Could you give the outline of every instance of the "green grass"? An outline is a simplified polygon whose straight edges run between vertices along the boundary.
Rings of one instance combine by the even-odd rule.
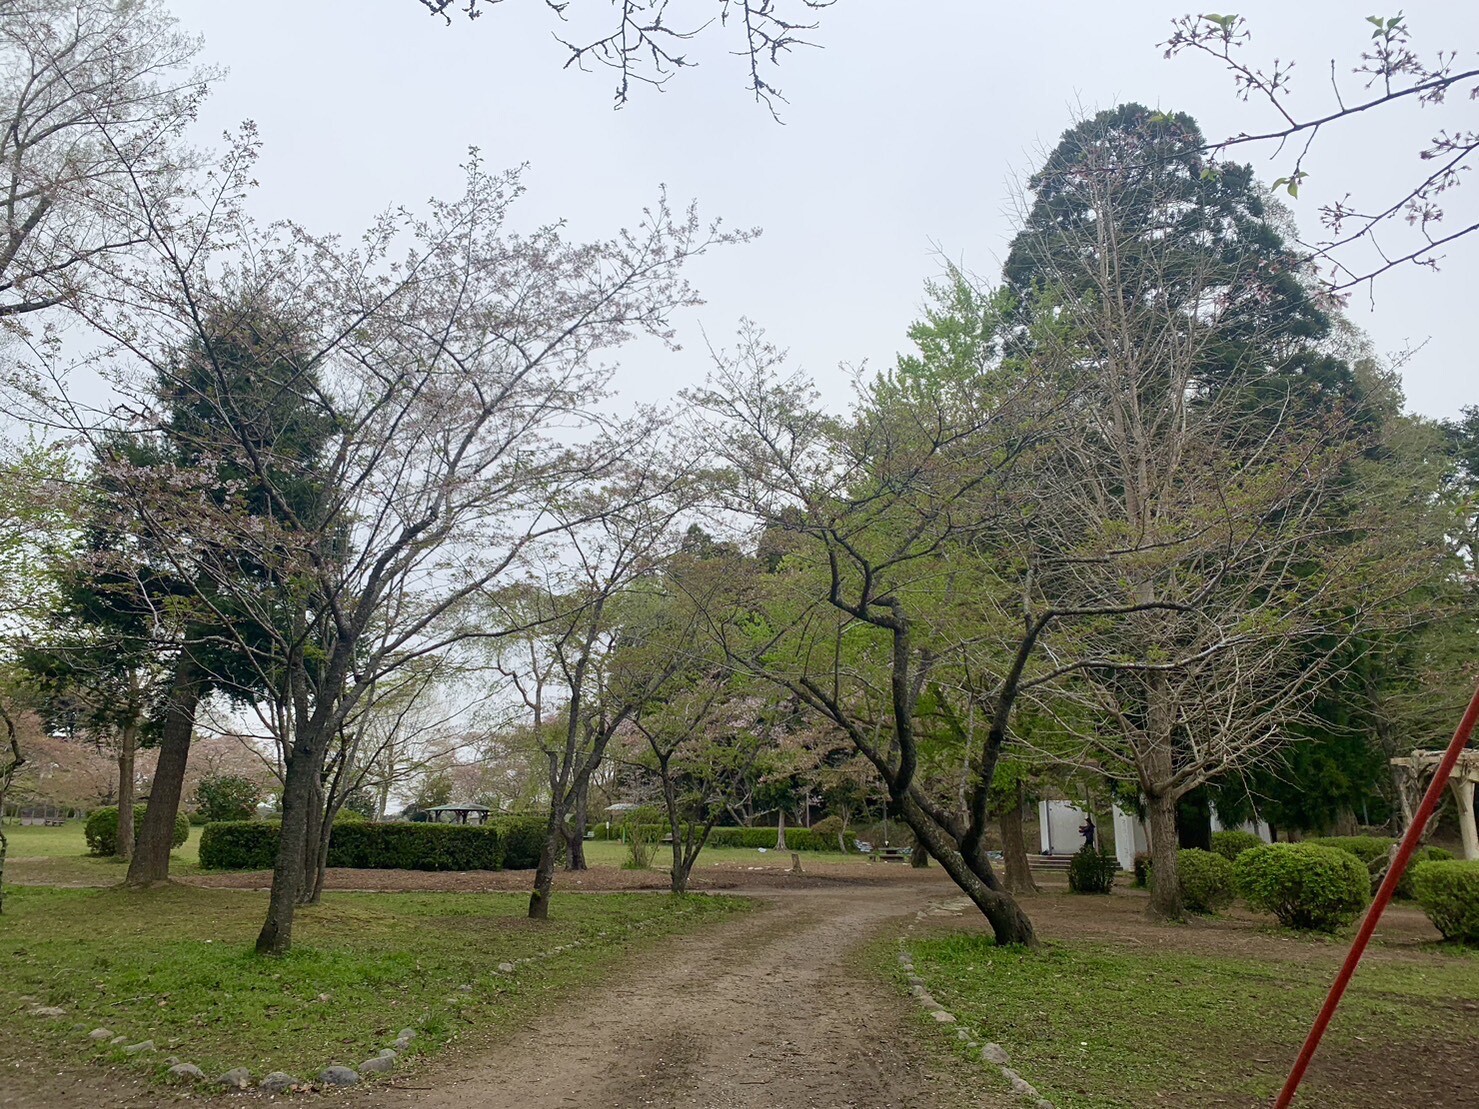
[[[738,910],[744,902],[723,898],[620,894],[559,897],[547,925],[527,922],[525,894],[327,894],[321,906],[298,911],[293,954],[282,960],[258,958],[249,950],[266,908],[265,894],[179,886],[135,894],[116,889],[10,888],[0,926],[0,1036],[73,1057],[123,1058],[115,1049],[91,1045],[85,1033],[101,1025],[134,1041],[153,1039],[160,1052],[134,1065],[157,1069],[164,1057],[175,1054],[212,1074],[243,1065],[259,1076],[277,1068],[309,1080],[331,1061],[353,1066],[386,1046],[404,1026],[420,1029],[414,1052],[434,1050],[462,1033],[495,1031],[572,986],[582,984],[651,938]],[[496,966],[578,942],[583,945],[501,974]],[[27,1014],[33,1004],[65,1007],[66,1019],[44,1020]]]
[[[9,841],[6,875],[8,883],[67,885],[109,885],[122,881],[127,869],[126,862],[112,858],[100,858],[89,855],[82,821],[73,821],[59,827],[6,825],[5,832]],[[171,873],[178,876],[200,873],[198,849],[202,827],[191,826],[188,841],[172,852]]]
[[[1329,960],[1300,960],[1301,941],[1292,938],[1287,961],[1116,949],[1091,944],[1049,945],[1039,952],[995,948],[984,935],[956,935],[910,942],[917,972],[937,999],[982,1040],[999,1042],[1011,1056],[1011,1065],[1061,1109],[1101,1109],[1162,1104],[1207,1104],[1218,1098],[1272,1097],[1334,976]],[[1441,1036],[1472,1042],[1472,1014],[1465,1006],[1479,991],[1479,959],[1435,950],[1418,965],[1391,962],[1363,965],[1327,1035],[1325,1053],[1377,1043],[1384,1058],[1399,1059]]]

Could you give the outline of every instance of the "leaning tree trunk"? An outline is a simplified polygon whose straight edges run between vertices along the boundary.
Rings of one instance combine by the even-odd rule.
[[[261,955],[281,956],[290,952],[295,909],[305,884],[308,834],[322,758],[313,744],[296,741],[286,763],[279,848],[274,870],[267,917],[256,941],[256,952]]]
[[[1181,920],[1184,911],[1177,867],[1179,846],[1176,821],[1178,798],[1168,792],[1147,794],[1147,821],[1151,862],[1150,891],[1150,914],[1168,920]]]
[[[556,809],[551,815],[535,876],[535,881],[528,908],[528,919],[548,920],[549,905],[558,858],[560,842],[563,836],[564,811]]]
[[[785,813],[784,809],[778,809],[778,829],[777,840],[775,850],[780,851],[785,851],[789,850],[786,842],[786,836]]]
[[[118,758],[118,823],[114,856],[126,861],[133,856],[135,844],[135,769],[138,727],[136,723],[130,722],[121,731]]]
[[[126,886],[137,888],[168,881],[170,856],[191,743],[196,710],[204,689],[204,676],[187,650],[182,651],[177,661],[166,708],[158,757],[148,804],[126,878]]]
[[[1022,945],[1036,948],[1037,940],[1031,922],[1013,897],[1001,888],[983,850],[977,852],[977,857],[967,860],[955,843],[912,798],[906,796],[901,807],[901,815],[919,840],[923,842],[949,876],[987,918],[998,946]]]
[[[1039,889],[1031,872],[1026,845],[1023,811],[1024,807],[1024,789],[1019,783],[1013,799],[1003,807],[999,817],[999,824],[1003,842],[1006,889],[1013,894],[1036,893]]]

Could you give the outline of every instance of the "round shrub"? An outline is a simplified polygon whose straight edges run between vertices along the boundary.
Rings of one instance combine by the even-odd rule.
[[[1414,872],[1418,865],[1425,862],[1453,860],[1453,854],[1444,848],[1430,845],[1418,848],[1414,853],[1394,892],[1396,899],[1413,900],[1416,896],[1413,881]]]
[[[1263,845],[1261,838],[1255,834],[1242,830],[1230,829],[1213,832],[1210,841],[1211,851],[1219,855],[1230,862],[1235,860],[1242,852]]]
[[[1086,844],[1070,860],[1068,871],[1069,890],[1077,893],[1108,894],[1111,890],[1118,868],[1114,855]]]
[[[1350,852],[1309,843],[1265,845],[1243,852],[1234,863],[1237,888],[1255,911],[1273,913],[1284,926],[1296,929],[1333,932],[1355,920],[1370,899],[1370,882],[1367,868]]]
[[[1465,944],[1479,944],[1479,860],[1427,860],[1411,869],[1413,894],[1432,923],[1447,940]]]
[[[1353,855],[1369,866],[1386,858],[1395,840],[1389,837],[1365,836],[1328,836],[1313,838],[1303,841],[1314,845],[1334,848],[1345,851]]]
[[[1234,899],[1236,890],[1234,864],[1219,852],[1192,848],[1180,850],[1177,859],[1183,902],[1186,909],[1194,913],[1209,914],[1227,908]]]
[[[85,824],[84,835],[91,854],[97,856],[112,856],[117,854],[117,840],[119,815],[116,807],[111,806],[94,810]],[[190,821],[185,813],[177,813],[171,847],[178,847],[184,844],[189,835]],[[134,813],[135,842],[142,828],[147,806],[135,805]]]

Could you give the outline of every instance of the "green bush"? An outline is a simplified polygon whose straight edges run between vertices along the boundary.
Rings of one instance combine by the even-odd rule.
[[[482,826],[420,822],[374,823],[358,820],[335,822],[330,839],[328,865],[334,867],[444,871],[531,869],[537,864],[547,821],[538,817],[510,817]],[[208,825],[202,834],[200,848],[201,866],[207,869],[266,869],[274,866],[280,839],[280,824],[265,822],[219,822]]]
[[[1446,939],[1464,944],[1479,944],[1479,861],[1449,859],[1424,861],[1412,869],[1412,886],[1415,898],[1432,923]]]
[[[1133,887],[1138,888],[1147,888],[1150,880],[1152,857],[1148,852],[1139,852],[1134,855],[1133,866]]]
[[[1429,845],[1418,848],[1414,853],[1394,892],[1396,898],[1404,900],[1413,900],[1416,896],[1413,880],[1414,872],[1418,865],[1425,862],[1452,860],[1454,857],[1452,853],[1440,847]]]
[[[1237,888],[1255,911],[1273,913],[1283,925],[1297,929],[1333,932],[1355,920],[1370,899],[1370,881],[1367,869],[1350,851],[1309,843],[1264,845],[1242,853],[1234,864]]]
[[[1074,893],[1105,894],[1110,893],[1118,868],[1114,854],[1086,844],[1070,860],[1068,871],[1069,888]]]
[[[112,856],[117,853],[118,809],[112,806],[94,810],[85,824],[84,835],[91,854],[97,856]],[[177,813],[171,847],[178,847],[185,843],[189,835],[190,821],[185,813]],[[135,843],[142,828],[147,809],[147,805],[136,805],[134,809]]]
[[[548,815],[524,815],[499,818],[491,825],[499,829],[504,845],[503,868],[511,870],[533,869],[537,867],[543,848],[548,827]]]
[[[199,812],[204,816],[207,823],[223,821],[247,821],[255,817],[262,790],[251,780],[237,775],[211,775],[201,780],[195,791],[194,798]]]
[[[205,869],[252,870],[271,869],[275,864],[280,836],[280,825],[277,821],[242,822],[219,822],[208,824],[202,832],[199,847],[200,864]]]
[[[1347,837],[1325,837],[1304,841],[1345,851],[1362,861],[1367,866],[1373,895],[1386,871],[1386,863],[1397,840],[1391,838],[1368,836],[1351,836]],[[1453,858],[1452,853],[1437,846],[1423,846],[1415,851],[1393,894],[1399,899],[1409,900],[1413,898],[1412,876],[1413,870],[1419,862],[1448,860]]]
[[[1209,914],[1227,908],[1234,899],[1236,891],[1234,864],[1221,853],[1192,848],[1180,850],[1177,857],[1177,868],[1180,880],[1183,903],[1186,909],[1194,913]]]
[[[1230,862],[1235,860],[1242,852],[1263,845],[1262,839],[1253,833],[1234,829],[1216,831],[1211,834],[1211,850]]]

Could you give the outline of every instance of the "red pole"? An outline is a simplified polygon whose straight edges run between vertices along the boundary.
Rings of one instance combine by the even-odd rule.
[[[1460,755],[1466,746],[1479,718],[1479,687],[1475,693],[1398,848],[1397,854],[1377,892],[1341,969],[1305,1041],[1283,1088],[1274,1104],[1274,1109],[1288,1109],[1326,1029],[1365,950],[1378,922],[1413,854],[1423,830],[1434,812]]]

